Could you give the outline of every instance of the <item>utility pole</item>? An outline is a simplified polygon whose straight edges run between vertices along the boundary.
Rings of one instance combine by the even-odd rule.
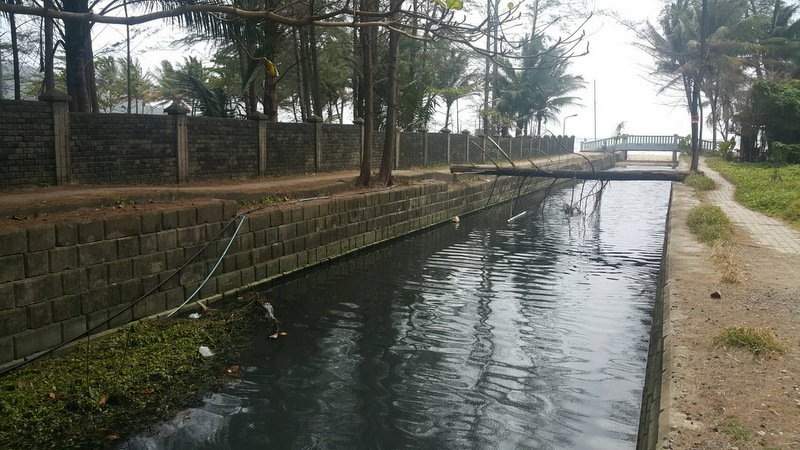
[[[594,140],[597,140],[597,98],[596,94],[597,92],[596,85],[597,87],[596,80],[597,79],[593,80],[593,110],[594,132]]]

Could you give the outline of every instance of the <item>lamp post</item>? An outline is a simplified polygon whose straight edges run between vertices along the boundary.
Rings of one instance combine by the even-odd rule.
[[[575,117],[579,114],[576,113],[565,117],[562,122],[562,136],[566,136],[566,125],[567,119],[572,118],[570,117]]]

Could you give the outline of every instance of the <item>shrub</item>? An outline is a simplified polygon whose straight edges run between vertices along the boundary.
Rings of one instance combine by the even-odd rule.
[[[703,175],[693,174],[687,176],[684,182],[693,188],[698,191],[705,191],[714,190],[716,186],[715,182],[710,178]]]
[[[729,219],[719,207],[710,205],[701,205],[692,209],[689,213],[687,219],[687,224],[690,230],[700,241],[708,244],[712,244],[718,241],[727,241],[732,237],[733,231],[731,223]]]
[[[796,144],[790,145],[775,141],[771,145],[771,154],[773,163],[779,166],[787,164],[795,164],[800,163],[800,144]]]
[[[748,349],[756,355],[766,353],[774,352],[781,353],[785,351],[785,346],[779,342],[775,335],[769,330],[761,328],[743,327],[726,327],[718,337],[718,341],[721,345]]]

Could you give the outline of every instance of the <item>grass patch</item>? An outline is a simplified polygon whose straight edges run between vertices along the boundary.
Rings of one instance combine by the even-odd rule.
[[[746,442],[750,440],[753,436],[753,434],[743,426],[740,422],[733,418],[729,418],[724,421],[721,427],[720,431],[725,434],[731,437],[733,441],[742,442]]]
[[[783,219],[797,227],[800,227],[800,165],[796,164],[776,168],[768,163],[739,163],[727,162],[720,158],[707,158],[708,165],[715,170],[719,171],[736,186],[736,200],[748,208],[764,213],[771,216]]]
[[[742,278],[740,266],[737,262],[731,247],[730,242],[718,242],[714,247],[714,258],[721,275],[721,282],[728,284],[735,284],[740,282]]]
[[[693,188],[697,191],[708,191],[716,189],[716,185],[714,181],[710,178],[704,175],[692,174],[687,176],[684,182],[686,184]]]
[[[693,208],[689,213],[687,219],[687,224],[691,232],[702,242],[712,245],[715,243],[729,241],[733,234],[733,229],[730,221],[723,211],[719,207],[711,205],[700,205]]]
[[[215,385],[242,334],[255,328],[254,311],[245,309],[240,313],[210,313],[201,319],[149,320],[75,348],[70,352],[26,366],[0,378],[0,439],[3,448],[93,448],[104,447],[144,426],[167,417],[177,408],[188,404]],[[202,358],[198,352],[199,345],[207,345],[217,354],[213,358]]]
[[[757,355],[768,353],[784,353],[785,347],[770,330],[761,328],[743,327],[726,327],[722,332],[718,338],[718,342],[724,346],[744,348],[749,350]]]

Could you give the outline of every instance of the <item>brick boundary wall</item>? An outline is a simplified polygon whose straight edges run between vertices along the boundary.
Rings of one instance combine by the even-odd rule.
[[[67,113],[63,97],[55,97],[50,102],[0,101],[0,189],[71,183],[96,184],[171,184],[179,182],[250,178],[358,169],[362,150],[362,124],[345,125],[317,123],[275,123],[258,120],[229,119],[187,116],[182,108],[166,108],[170,115],[148,115]],[[502,160],[498,150],[484,138],[462,134],[400,132],[398,138],[399,151],[392,167],[399,168],[440,166],[445,164],[488,163],[486,156]],[[495,138],[496,142],[515,159],[571,153],[575,137],[529,137]],[[384,143],[384,133],[376,130],[371,151],[373,168],[379,167]]]
[[[103,322],[172,274],[241,212],[235,201],[210,201],[195,206],[156,212],[121,215],[104,219],[0,230],[0,366],[50,348],[74,337]],[[491,191],[491,204],[501,203],[516,196],[518,182],[510,177],[501,179],[492,191],[492,181],[481,177],[468,182],[451,184],[439,182],[347,195],[330,199],[268,207],[248,214],[230,252],[200,294],[200,298],[212,298],[285,275],[375,244],[448,221],[453,217],[486,208]],[[103,327],[114,327],[174,308],[196,289],[222,253],[232,232],[228,230],[224,236],[159,291]],[[532,179],[526,186],[526,192],[542,192],[552,181],[548,179]],[[595,168],[613,167],[613,155],[596,157]],[[583,168],[587,164],[581,160],[562,168]]]

